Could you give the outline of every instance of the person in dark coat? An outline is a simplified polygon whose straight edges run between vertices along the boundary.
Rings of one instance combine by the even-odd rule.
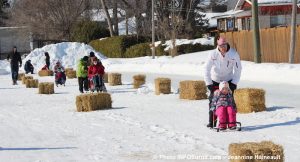
[[[24,66],[24,69],[26,74],[30,73],[33,74],[34,68],[32,64],[31,65],[31,60],[30,60],[26,61],[26,62]]]
[[[45,62],[47,66],[48,69],[50,69],[50,57],[48,52],[46,52],[44,53],[46,58],[45,57]]]
[[[12,77],[13,85],[16,85],[17,83],[18,75],[19,67],[23,66],[22,65],[22,62],[20,53],[18,51],[17,53],[17,48],[15,45],[13,48],[12,54],[11,52],[7,57],[7,60],[10,60],[11,69]]]

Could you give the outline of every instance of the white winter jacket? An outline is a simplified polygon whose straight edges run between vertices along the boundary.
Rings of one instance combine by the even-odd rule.
[[[210,85],[213,84],[212,80],[219,83],[222,81],[230,81],[231,79],[231,82],[237,85],[240,79],[242,66],[241,65],[239,54],[232,48],[228,49],[230,50],[226,52],[224,58],[218,49],[217,47],[216,49],[212,51],[207,59],[204,72],[204,78],[206,85]]]

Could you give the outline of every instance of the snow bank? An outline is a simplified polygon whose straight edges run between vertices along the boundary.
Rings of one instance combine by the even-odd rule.
[[[34,67],[38,70],[42,68],[45,64],[45,59],[44,52],[48,52],[50,57],[50,63],[51,63],[50,67],[54,68],[53,67],[58,60],[60,60],[61,61],[63,66],[76,69],[77,61],[84,56],[90,55],[88,54],[92,51],[96,52],[95,53],[95,55],[102,60],[106,58],[105,56],[100,53],[93,51],[95,50],[92,47],[83,43],[71,42],[62,42],[64,43],[53,44],[44,46],[43,48],[39,48],[32,51],[23,61],[25,62],[30,59]]]
[[[11,71],[9,62],[6,60],[0,60],[0,75],[5,75],[10,73],[10,71]]]

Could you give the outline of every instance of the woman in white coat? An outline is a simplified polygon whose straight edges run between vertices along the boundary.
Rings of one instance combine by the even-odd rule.
[[[236,88],[238,83],[240,79],[242,67],[239,55],[235,49],[231,48],[224,37],[220,37],[217,41],[217,48],[211,52],[207,59],[204,72],[204,78],[206,85],[210,92],[209,99],[209,107],[211,106],[212,96],[213,98],[214,91],[218,89],[219,85],[220,82],[225,81],[229,83],[229,86],[232,92],[233,93]],[[208,127],[213,127],[213,122],[214,124],[213,117],[213,112],[209,110],[209,122],[207,126]]]

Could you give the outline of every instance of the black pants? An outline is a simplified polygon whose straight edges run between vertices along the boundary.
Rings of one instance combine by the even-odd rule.
[[[78,77],[79,91],[83,93],[83,89],[86,91],[88,91],[88,77]]]
[[[11,65],[11,66],[12,79],[15,83],[18,79],[18,73],[19,69],[18,65]]]
[[[210,90],[209,101],[209,107],[210,109],[211,105],[213,97],[215,91],[219,89],[219,83],[214,81],[213,80],[213,84],[208,88]],[[229,85],[230,90],[231,88],[232,94],[234,94],[234,91],[237,87],[238,86],[234,84],[230,81],[232,80],[228,81]],[[213,120],[213,111],[209,111],[209,124],[212,128]]]

